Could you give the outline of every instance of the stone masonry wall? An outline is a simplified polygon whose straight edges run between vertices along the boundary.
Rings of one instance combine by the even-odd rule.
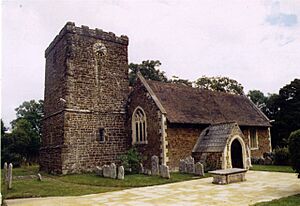
[[[258,149],[251,149],[251,157],[262,157],[264,153],[269,152],[270,152],[270,142],[268,129],[267,127],[263,127],[261,128],[257,127],[256,130],[257,130],[258,142]],[[245,142],[250,147],[249,131],[249,127],[242,127],[242,131],[244,135],[247,139]]]
[[[162,151],[160,147],[161,143],[160,138],[161,140],[161,135],[160,131],[161,127],[160,122],[161,124],[161,113],[152,99],[150,95],[139,80],[136,84],[134,89],[129,98],[128,111],[129,116],[128,121],[129,135],[131,139],[132,135],[132,129],[131,120],[132,120],[131,116],[137,106],[142,107],[146,115],[147,121],[147,138],[148,144],[135,144],[140,154],[145,158],[143,163],[146,169],[151,169],[151,156],[155,155],[160,157],[160,165],[162,161],[161,156]]]
[[[177,171],[179,167],[179,163],[180,159],[183,159],[191,155],[192,155],[192,151],[202,130],[206,127],[202,126],[200,126],[194,127],[196,126],[185,127],[178,125],[174,125],[168,124],[167,133],[167,139],[168,143],[167,147],[168,151],[167,155],[169,159],[169,161],[167,164],[171,170],[175,171],[176,170]]]
[[[117,157],[125,152],[128,147],[128,133],[125,126],[126,120],[126,106],[128,91],[128,63],[127,54],[128,38],[125,36],[117,37],[112,33],[108,33],[98,29],[92,30],[85,26],[77,27],[72,23],[67,23],[60,33],[49,46],[46,51],[46,71],[45,102],[48,98],[46,105],[45,116],[52,114],[52,117],[44,120],[44,124],[51,125],[52,129],[63,126],[62,131],[55,134],[55,138],[60,140],[57,145],[61,144],[61,161],[60,170],[63,174],[70,173],[74,173],[93,170],[96,166],[118,161]],[[65,51],[65,55],[60,56],[61,60],[55,65],[51,65],[52,54],[58,53],[62,52],[60,44],[64,45]],[[49,130],[43,131],[43,141],[46,147],[49,147]],[[64,121],[55,121],[55,116],[63,109],[61,117]],[[105,141],[100,141],[100,127],[104,132]],[[45,158],[41,157],[41,165],[46,164]],[[57,74],[52,72],[52,70],[57,70]],[[56,100],[49,101],[55,96]],[[65,101],[58,101],[62,97]],[[61,75],[63,78],[56,78]]]

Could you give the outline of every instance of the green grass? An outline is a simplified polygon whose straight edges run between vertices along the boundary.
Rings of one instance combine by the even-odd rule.
[[[83,174],[63,175],[58,176],[41,173],[43,178],[41,182],[36,179],[31,179],[13,180],[13,187],[11,190],[7,190],[2,183],[2,192],[5,198],[9,199],[12,198],[38,197],[57,196],[73,196],[107,192],[126,189],[129,188],[140,187],[170,183],[184,181],[188,180],[199,179],[199,177],[187,174],[171,173],[171,179],[166,179],[156,176],[148,176],[139,174],[133,175],[126,175],[124,180],[110,179],[97,176],[92,173]],[[18,168],[14,168],[14,175],[30,175],[38,173],[38,166],[29,166],[31,167]],[[207,173],[205,177],[210,177]]]
[[[286,166],[270,165],[253,165],[253,168],[252,166],[251,170],[262,171],[279,172],[295,173],[294,172],[294,170],[290,167],[292,166]]]
[[[255,204],[255,206],[299,206],[300,204],[300,194],[296,194],[298,195],[295,195],[274,200],[267,202],[263,202]]]

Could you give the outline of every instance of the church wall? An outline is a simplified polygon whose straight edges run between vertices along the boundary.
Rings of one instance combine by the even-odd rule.
[[[257,134],[258,138],[258,149],[251,149],[251,157],[262,157],[264,153],[269,152],[270,152],[271,148],[270,141],[271,141],[268,128],[266,127],[256,127]],[[248,145],[250,144],[249,127],[242,127],[242,129],[244,136],[248,139],[245,141],[246,145]]]
[[[140,106],[144,111],[146,115],[147,120],[147,144],[134,144],[133,146],[137,148],[143,159],[144,168],[151,169],[151,156],[155,155],[159,157],[160,165],[162,161],[161,154],[162,153],[161,146],[161,113],[152,99],[150,95],[139,80],[134,87],[133,92],[129,95],[128,112],[129,116],[127,122],[129,130],[129,135],[132,139],[132,119],[131,115],[132,115],[136,107]]]
[[[168,149],[167,156],[169,160],[167,164],[171,170],[176,171],[178,170],[179,166],[179,162],[180,160],[192,155],[192,151],[195,144],[201,132],[205,127],[206,126],[193,126],[176,124],[168,124],[167,133],[167,139],[168,143],[167,148]]]

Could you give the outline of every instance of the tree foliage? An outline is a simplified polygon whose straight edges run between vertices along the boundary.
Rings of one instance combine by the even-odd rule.
[[[133,86],[136,81],[137,76],[137,72],[140,71],[144,78],[148,80],[153,80],[158,81],[167,82],[167,77],[165,76],[165,72],[159,70],[158,67],[161,66],[161,62],[157,60],[147,60],[145,61],[144,61],[140,64],[129,63],[129,85],[132,86]]]
[[[172,83],[179,84],[192,87],[193,86],[193,82],[192,82],[187,79],[180,79],[180,78],[176,76],[172,76],[172,79],[168,80],[168,82]]]
[[[258,90],[250,90],[247,95],[256,106],[261,109],[265,107],[266,105],[267,100],[268,98],[263,94],[264,93]]]
[[[2,162],[12,162],[16,166],[20,165],[23,161],[31,163],[36,161],[38,156],[40,146],[41,130],[41,120],[43,116],[43,101],[38,101],[33,100],[29,101],[26,101],[16,109],[17,114],[17,118],[11,122],[12,126],[12,132],[9,134],[4,134],[1,138],[2,142],[1,147],[1,158]]]
[[[210,77],[202,76],[202,77],[197,79],[194,83],[197,88],[206,89],[214,91],[218,91],[241,95],[244,94],[243,87],[242,85],[235,80],[227,77]]]
[[[290,134],[289,139],[289,146],[290,160],[293,168],[298,174],[298,178],[300,178],[300,143],[300,129],[298,129]]]

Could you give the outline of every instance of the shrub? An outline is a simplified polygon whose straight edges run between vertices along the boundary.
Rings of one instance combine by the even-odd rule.
[[[287,147],[283,147],[281,148],[279,147],[274,150],[275,157],[274,164],[277,165],[289,165],[289,151]]]
[[[298,178],[300,178],[300,129],[291,133],[289,139],[289,149],[291,164],[293,168],[298,174]]]
[[[126,154],[125,154],[121,156],[120,157],[121,162],[124,167],[125,173],[129,174],[127,173],[135,174],[139,172],[140,164],[142,159],[141,159],[140,155],[137,150],[137,149],[133,147],[134,148],[129,149]]]

